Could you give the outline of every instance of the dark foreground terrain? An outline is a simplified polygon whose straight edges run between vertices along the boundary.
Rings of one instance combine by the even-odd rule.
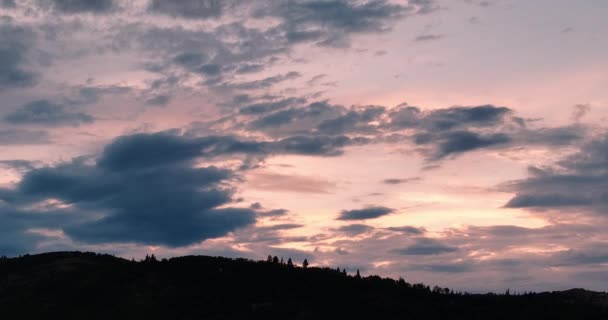
[[[362,278],[331,269],[294,267],[279,263],[199,256],[189,256],[160,261],[153,259],[137,262],[95,253],[58,252],[0,259],[0,319],[253,319],[518,319],[608,319],[608,295],[579,289],[558,292],[517,295],[477,295],[452,293],[448,290],[373,276]]]

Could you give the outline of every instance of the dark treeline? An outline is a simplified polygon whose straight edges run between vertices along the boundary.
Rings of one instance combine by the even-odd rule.
[[[271,256],[262,261],[200,256],[189,256],[158,260],[153,254],[141,261],[127,260],[109,255],[74,252],[58,252],[12,258],[0,258],[0,319],[253,319],[357,319],[366,317],[370,319],[608,319],[608,294],[577,289],[555,292],[515,294],[508,292],[501,294],[474,294],[455,292],[449,289],[409,283],[402,279],[396,280],[375,276],[361,277],[358,272],[349,275],[344,269],[308,267],[308,261],[297,262]]]

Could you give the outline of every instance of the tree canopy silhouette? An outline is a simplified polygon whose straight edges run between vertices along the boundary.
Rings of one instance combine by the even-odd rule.
[[[324,318],[415,319],[496,319],[500,320],[525,319],[608,319],[608,294],[576,289],[560,292],[528,293],[522,294],[509,290],[508,294],[481,294],[455,293],[451,290],[437,286],[433,288],[420,283],[409,284],[402,278],[395,280],[372,275],[363,278],[358,271],[355,276],[345,276],[343,271],[327,267],[309,267],[307,259],[303,265],[307,268],[296,268],[278,263],[278,257],[272,257],[273,262],[216,257],[190,256],[166,259],[152,263],[153,255],[141,261],[134,261],[101,254],[73,252],[59,252],[0,259],[0,313],[3,319],[208,319],[249,319]]]

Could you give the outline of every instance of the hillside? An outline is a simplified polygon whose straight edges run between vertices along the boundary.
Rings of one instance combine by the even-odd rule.
[[[200,256],[189,256],[160,261],[152,260],[137,262],[100,254],[73,252],[57,252],[0,259],[0,317],[6,319],[166,319],[249,319],[254,318],[275,319],[322,319],[329,318],[342,319],[366,317],[372,319],[608,319],[608,294],[575,289],[559,292],[518,295],[470,294],[455,294],[446,289],[434,290],[420,284],[413,285],[401,280],[383,279],[376,276],[360,278],[327,268],[303,268],[263,261]]]

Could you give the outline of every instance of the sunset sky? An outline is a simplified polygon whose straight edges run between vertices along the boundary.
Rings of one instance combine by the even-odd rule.
[[[608,291],[608,0],[279,0],[255,1],[233,0],[0,0],[0,256],[66,250],[106,252],[131,259],[154,253],[158,258],[194,254],[264,259],[268,254],[349,270],[472,291],[587,289]]]

